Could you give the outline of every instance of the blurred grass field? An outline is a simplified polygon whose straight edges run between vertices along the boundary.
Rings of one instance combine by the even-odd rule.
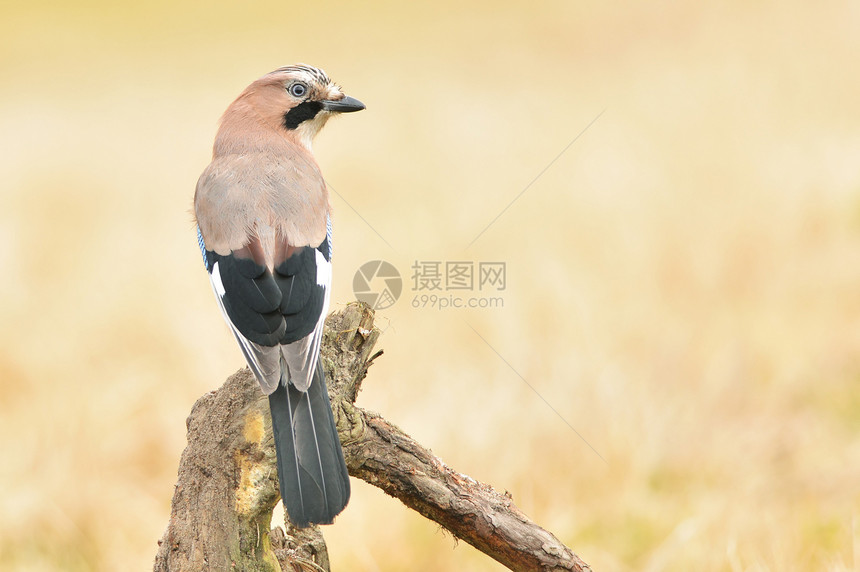
[[[407,289],[396,305],[378,314],[385,354],[373,367],[358,402],[395,422],[457,469],[512,494],[516,504],[600,571],[860,570],[860,4],[789,2],[778,3],[599,2],[367,4],[36,2],[0,5],[0,264],[4,275],[0,307],[0,570],[148,570],[167,519],[188,413],[196,398],[215,387],[244,363],[216,308],[200,261],[189,211],[196,178],[208,162],[218,116],[247,83],[278,66],[301,61],[322,67],[368,110],[331,122],[316,141],[317,158],[335,192],[335,306],[349,302],[354,271],[367,260],[387,259],[402,271]],[[355,480],[351,505],[325,533],[335,570],[501,570],[500,566],[363,482]],[[410,267],[417,260],[506,262],[504,308],[436,311],[411,307]],[[534,179],[601,111],[599,119],[538,178]],[[467,249],[467,245],[528,185],[528,189]],[[561,419],[519,378],[520,374],[565,420]]]

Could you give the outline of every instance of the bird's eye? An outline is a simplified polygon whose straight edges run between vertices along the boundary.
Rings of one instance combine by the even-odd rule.
[[[308,89],[306,85],[302,83],[297,82],[289,86],[288,91],[293,97],[300,98],[304,97],[307,93]]]

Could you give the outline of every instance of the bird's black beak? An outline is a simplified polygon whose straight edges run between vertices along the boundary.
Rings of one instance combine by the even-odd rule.
[[[321,102],[323,109],[332,112],[353,112],[365,109],[366,107],[361,101],[349,96],[345,96],[339,100],[325,100]]]

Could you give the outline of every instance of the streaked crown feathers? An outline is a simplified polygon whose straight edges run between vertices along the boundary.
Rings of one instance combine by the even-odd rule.
[[[318,68],[300,63],[295,65],[285,66],[266,74],[270,76],[275,74],[288,73],[296,73],[306,75],[307,79],[324,86],[331,84],[331,80],[324,71]]]

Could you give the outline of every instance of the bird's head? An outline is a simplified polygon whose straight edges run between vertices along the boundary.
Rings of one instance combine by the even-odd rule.
[[[302,64],[297,64],[278,69],[262,77],[250,85],[239,97],[225,114],[223,121],[227,121],[231,114],[242,116],[254,115],[269,128],[286,132],[305,147],[310,150],[312,140],[330,117],[336,114],[363,110],[366,106],[357,99],[345,95],[339,86],[332,82],[323,70]]]

